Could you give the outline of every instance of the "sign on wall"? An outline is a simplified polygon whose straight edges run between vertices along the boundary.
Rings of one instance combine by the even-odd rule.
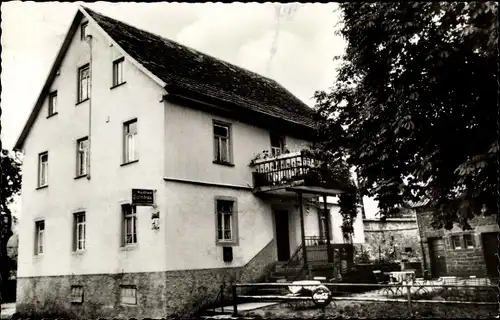
[[[132,203],[133,205],[146,206],[153,206],[155,205],[154,196],[154,190],[142,189],[132,189]]]

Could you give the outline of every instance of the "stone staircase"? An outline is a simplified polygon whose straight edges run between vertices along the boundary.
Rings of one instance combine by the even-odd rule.
[[[287,268],[284,266],[285,262],[277,262],[273,267],[271,271],[266,278],[266,282],[289,282],[301,280],[305,280],[306,273],[304,269],[302,264],[294,266],[290,266]]]
[[[273,283],[277,283],[282,282],[286,283],[306,279],[306,273],[302,265],[295,266],[286,268],[283,266],[285,262],[276,262],[269,273],[266,277],[264,282]],[[255,287],[250,290],[247,294],[254,295],[279,295],[288,294],[289,292],[287,287],[273,287],[261,288]]]

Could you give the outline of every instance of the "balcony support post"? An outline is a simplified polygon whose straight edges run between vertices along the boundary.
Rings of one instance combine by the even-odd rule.
[[[301,239],[303,247],[303,255],[304,267],[307,271],[308,273],[308,277],[310,277],[310,268],[308,267],[307,250],[307,245],[305,241],[305,228],[304,224],[303,205],[303,196],[301,192],[298,192],[298,199],[300,216],[301,230]]]
[[[325,222],[326,227],[327,231],[326,233],[327,247],[327,253],[328,261],[329,263],[333,263],[333,253],[330,236],[331,234],[331,225],[330,220],[331,216],[327,205],[327,196],[323,195],[324,206]]]

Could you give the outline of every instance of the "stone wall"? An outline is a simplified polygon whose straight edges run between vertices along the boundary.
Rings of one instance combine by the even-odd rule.
[[[362,248],[368,255],[372,261],[381,259],[386,260],[401,260],[401,252],[405,252],[407,248],[411,248],[411,260],[419,260],[421,256],[421,248],[416,220],[409,218],[397,218],[393,219],[389,218],[384,221],[372,219],[367,219],[363,220],[365,236],[365,243]]]
[[[17,310],[21,316],[35,315],[52,317],[61,316],[72,318],[133,318],[156,318],[192,315],[201,308],[215,302],[221,284],[225,285],[225,296],[230,298],[231,290],[230,284],[236,281],[241,282],[249,282],[261,280],[269,271],[275,260],[276,245],[271,240],[248,264],[241,268],[227,268],[169,271],[163,272],[59,276],[19,278],[17,291],[18,295]],[[137,305],[127,306],[120,303],[120,285],[135,285],[137,289]],[[71,304],[71,285],[81,285],[84,289],[84,304]]]
[[[443,238],[445,246],[446,274],[452,276],[467,276],[471,275],[482,276],[486,276],[487,273],[483,249],[481,233],[498,232],[499,230],[496,220],[496,215],[476,217],[468,221],[473,229],[465,231],[456,223],[451,230],[439,229],[434,229],[431,225],[433,212],[425,209],[420,209],[417,215],[419,229],[419,233],[422,239],[425,256],[425,265],[423,261],[423,268],[431,272],[431,261],[429,249],[430,238]],[[472,234],[474,241],[474,248],[464,248],[463,241],[463,234]],[[451,236],[459,235],[463,246],[461,249],[454,249]]]

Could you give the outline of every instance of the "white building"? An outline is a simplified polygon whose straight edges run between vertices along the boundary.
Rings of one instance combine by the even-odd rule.
[[[81,7],[75,17],[31,115],[15,147],[24,152],[22,198],[22,218],[20,226],[17,307],[19,312],[57,313],[79,317],[147,317],[156,318],[182,313],[214,300],[220,284],[235,281],[253,281],[263,276],[276,261],[289,259],[307,236],[320,236],[320,219],[316,203],[308,201],[318,195],[304,196],[303,206],[298,206],[297,193],[285,189],[301,183],[292,180],[308,170],[307,161],[298,151],[308,147],[314,135],[313,111],[276,82],[150,33],[140,30]],[[154,195],[154,206],[133,205],[132,189],[143,189],[147,197]],[[272,150],[273,155],[286,152],[285,146],[292,152],[250,164],[255,155],[263,150]],[[338,209],[332,209],[332,229],[342,223],[335,214]],[[301,232],[300,210],[302,208],[305,234]],[[342,242],[334,230],[333,240]]]

